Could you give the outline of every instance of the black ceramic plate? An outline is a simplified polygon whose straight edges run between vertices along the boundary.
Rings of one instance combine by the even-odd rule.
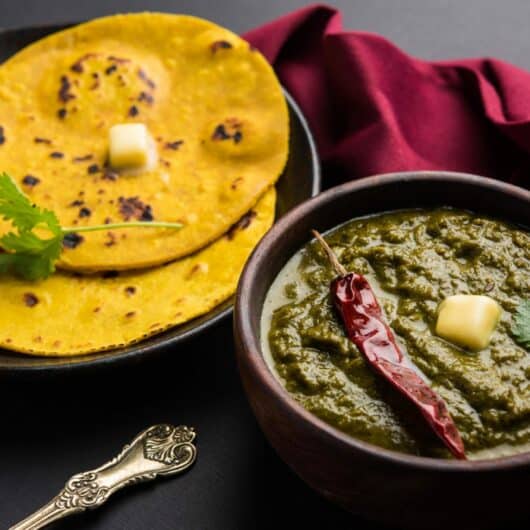
[[[230,299],[205,315],[134,345],[97,354],[67,358],[34,357],[16,354],[0,349],[0,372],[21,372],[47,370],[67,370],[106,365],[111,363],[130,362],[148,355],[176,349],[187,339],[205,331],[211,326],[230,314],[234,300]],[[320,172],[317,152],[310,132],[302,113],[289,94],[285,93],[289,108],[291,133],[290,138],[290,154],[285,170],[277,184],[278,197],[276,211],[276,218],[281,216],[296,205],[317,194],[320,189]],[[68,26],[44,26],[0,31],[0,63],[25,46],[53,32],[63,29]]]

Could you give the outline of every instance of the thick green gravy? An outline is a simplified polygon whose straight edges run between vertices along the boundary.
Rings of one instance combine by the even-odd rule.
[[[530,353],[516,343],[511,333],[512,319],[518,304],[530,295],[530,234],[526,231],[492,219],[452,209],[398,211],[353,220],[330,231],[325,237],[347,270],[364,274],[369,280],[403,351],[446,402],[463,439],[469,458],[488,458],[530,451]],[[300,250],[283,268],[267,294],[262,315],[262,345],[271,367],[287,390],[301,405],[321,419],[353,437],[396,451],[433,457],[450,458],[448,452],[426,426],[419,413],[371,369],[353,343],[346,337],[340,320],[330,302],[329,283],[335,275],[319,245],[313,241]],[[502,315],[488,348],[477,353],[468,352],[434,335],[438,305],[452,294],[486,294],[502,305]]]

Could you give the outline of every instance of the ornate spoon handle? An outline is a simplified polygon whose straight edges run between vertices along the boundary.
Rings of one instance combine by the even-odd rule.
[[[193,428],[162,424],[153,426],[142,432],[113,459],[97,469],[77,474],[70,478],[63,489],[46,505],[19,523],[12,526],[9,530],[36,530],[68,515],[99,507],[116,491],[128,485],[182,472],[193,464],[196,458],[196,449],[192,442],[196,435]]]

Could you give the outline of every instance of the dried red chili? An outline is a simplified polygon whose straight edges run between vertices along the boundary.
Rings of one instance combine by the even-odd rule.
[[[324,248],[338,275],[331,283],[330,287],[333,303],[341,317],[348,337],[359,349],[373,369],[383,377],[397,390],[417,407],[432,429],[457,459],[466,459],[463,442],[444,401],[419,375],[403,355],[396,342],[392,331],[384,321],[381,309],[374,293],[365,277],[359,274],[346,271],[322,237],[316,232],[312,232]]]

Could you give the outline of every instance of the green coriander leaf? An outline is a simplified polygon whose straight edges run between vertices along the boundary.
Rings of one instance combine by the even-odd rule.
[[[27,197],[21,192],[14,182],[7,174],[3,173],[0,177],[0,215],[3,219],[11,222],[18,232],[9,232],[0,238],[0,245],[4,252],[0,256],[0,272],[13,272],[25,279],[35,280],[45,278],[55,271],[54,264],[61,252],[63,235],[59,222],[54,213],[31,204]],[[33,232],[34,228],[45,229],[52,234],[51,238],[42,238]]]
[[[0,244],[8,253],[0,255],[0,264],[3,256],[6,264],[13,269],[16,274],[24,278],[33,280],[45,278],[55,271],[54,263],[59,258],[62,248],[62,235],[57,236],[47,239],[43,239],[37,236],[32,232],[22,231],[18,234],[11,232],[0,238]]]
[[[0,272],[11,272],[24,279],[29,280],[36,280],[45,279],[55,271],[54,261],[46,257],[42,256],[19,254],[9,254],[0,254]]]
[[[25,231],[18,232],[20,233],[9,232],[1,238],[2,246],[4,250],[29,254],[38,254],[46,248],[50,240],[44,240],[37,236],[33,232]]]
[[[530,350],[530,300],[526,300],[521,302],[517,309],[512,330],[517,342],[525,348]]]
[[[32,204],[19,188],[9,175],[3,172],[0,176],[0,215],[4,220],[8,220],[12,222],[13,226],[23,231],[29,231],[40,224],[44,225],[55,235],[59,235],[61,231],[58,220],[54,213],[48,210],[44,210]]]

